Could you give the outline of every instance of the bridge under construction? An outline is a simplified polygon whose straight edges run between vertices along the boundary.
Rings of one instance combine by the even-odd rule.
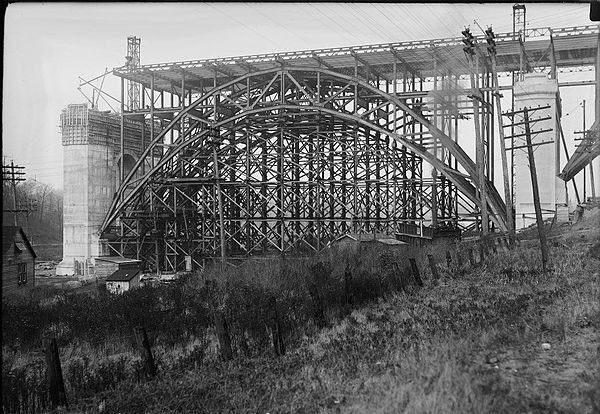
[[[510,33],[474,35],[465,30],[462,37],[145,65],[140,65],[140,39],[129,37],[127,64],[112,71],[121,81],[120,114],[105,114],[87,106],[67,107],[61,118],[63,142],[75,154],[65,162],[65,178],[75,159],[82,160],[75,147],[95,145],[97,155],[85,159],[88,194],[94,194],[82,204],[87,211],[84,230],[78,232],[78,211],[65,212],[65,251],[64,269],[84,260],[89,266],[95,256],[110,255],[141,260],[147,270],[174,272],[203,266],[208,260],[316,252],[347,233],[424,234],[424,230],[453,229],[483,234],[496,231],[514,232],[522,206],[524,218],[529,201],[519,201],[519,157],[526,122],[517,117],[522,107],[543,107],[536,116],[540,127],[532,133],[537,156],[549,158],[550,170],[540,175],[549,192],[541,194],[546,216],[567,205],[565,186],[598,155],[600,34],[598,26],[528,29],[524,25]],[[596,86],[595,121],[583,137],[585,145],[573,154],[566,165],[560,165],[560,153],[567,150],[561,126],[560,88],[586,83]],[[560,83],[560,74],[566,71],[595,71],[595,81]],[[102,166],[108,149],[119,167]],[[72,133],[77,127],[85,137],[78,141]]]

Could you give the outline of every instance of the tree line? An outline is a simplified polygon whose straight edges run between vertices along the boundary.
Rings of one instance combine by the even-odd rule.
[[[31,242],[35,244],[62,243],[63,213],[63,193],[49,184],[32,179],[27,179],[16,184],[13,192],[13,184],[9,181],[3,181],[3,225],[14,225],[14,213],[5,210],[14,210],[16,197],[16,209],[25,211],[17,212],[17,224],[23,228]]]

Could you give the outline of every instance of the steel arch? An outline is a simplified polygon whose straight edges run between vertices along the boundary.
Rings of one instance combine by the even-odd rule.
[[[309,117],[316,114],[328,116],[388,137],[429,163],[445,176],[473,203],[480,205],[477,188],[479,187],[476,165],[459,145],[435,126],[413,105],[381,90],[377,86],[359,78],[320,68],[310,67],[284,67],[250,73],[214,87],[175,115],[171,121],[152,141],[118,190],[98,234],[101,234],[129,208],[133,205],[147,186],[173,163],[177,161],[182,152],[199,144],[207,150],[213,147],[206,145],[212,131],[230,128],[238,121],[262,115]],[[505,209],[503,201],[492,184],[487,180],[488,207],[492,221],[502,230],[506,230]],[[428,148],[427,138],[437,140],[458,162],[465,172],[460,171],[448,165]],[[399,119],[406,123],[419,124],[426,129],[419,134],[403,134],[398,131]],[[165,143],[165,137],[174,130],[178,137],[170,143]],[[153,157],[159,149],[167,147],[160,158]],[[154,166],[141,174],[143,164]],[[328,81],[331,85],[327,93],[321,93]],[[293,91],[294,97],[287,95],[288,90]]]

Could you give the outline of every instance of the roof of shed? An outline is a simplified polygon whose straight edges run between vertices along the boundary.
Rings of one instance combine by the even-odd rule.
[[[136,275],[140,273],[140,270],[119,269],[107,277],[106,281],[131,281]]]
[[[102,257],[99,257],[94,260],[99,261],[104,261],[117,264],[137,264],[141,263],[141,260],[136,259],[132,259],[119,256],[106,256]]]
[[[335,241],[340,241],[345,239],[349,239],[354,241],[363,243],[368,242],[375,242],[390,245],[406,245],[407,243],[396,239],[387,235],[360,234],[346,234],[336,239]]]
[[[7,252],[9,248],[16,246],[20,250],[26,246],[31,252],[34,257],[38,257],[37,256],[27,237],[25,233],[20,226],[8,226],[2,225],[2,250],[3,254]],[[25,243],[25,246],[20,242],[16,242],[15,240],[17,232],[21,232],[22,237]]]

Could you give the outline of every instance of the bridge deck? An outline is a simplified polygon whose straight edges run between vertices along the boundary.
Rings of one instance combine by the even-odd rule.
[[[318,66],[348,74],[354,73],[355,65],[362,67],[368,65],[373,73],[378,74],[383,82],[414,75],[418,78],[425,79],[434,76],[435,71],[457,75],[468,75],[469,69],[463,51],[462,37],[453,38],[402,42],[335,48],[299,51],[199,60],[163,63],[144,65],[134,69],[126,67],[114,68],[113,74],[149,87],[154,74],[154,89],[168,91],[178,88],[185,74],[185,88],[197,89],[211,86],[216,75],[218,80],[240,76],[246,73],[278,67],[284,63],[291,66]],[[528,29],[525,47],[528,62],[533,68],[550,67],[550,39],[553,38],[555,63],[558,70],[595,65],[598,46],[598,25],[553,29]],[[512,33],[496,34],[498,72],[519,72],[521,49],[519,42]],[[486,42],[483,36],[477,36],[476,41],[484,55]],[[438,69],[433,69],[436,60]]]

